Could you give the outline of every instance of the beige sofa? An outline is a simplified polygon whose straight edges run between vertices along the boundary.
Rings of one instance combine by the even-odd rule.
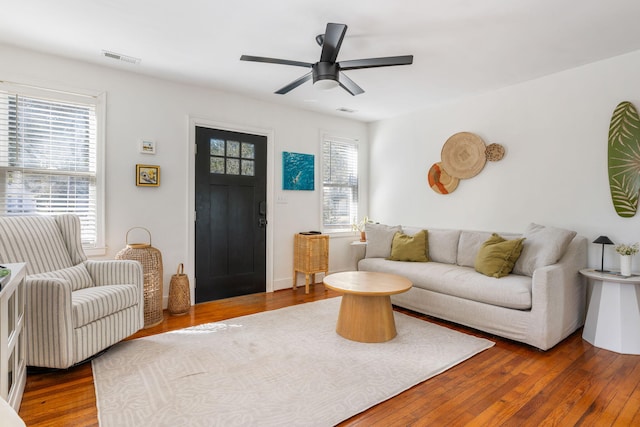
[[[408,278],[415,284],[409,292],[392,296],[392,304],[412,310],[531,345],[542,350],[548,350],[584,324],[586,285],[578,270],[587,266],[587,239],[569,230],[532,224],[522,234],[500,233],[506,239],[525,237],[522,252],[510,274],[501,278],[490,277],[475,271],[474,264],[479,249],[492,233],[479,231],[428,229],[428,262],[388,261],[394,234],[399,231],[411,236],[423,228],[374,224],[366,226],[368,243],[364,259],[358,260],[358,270],[399,274]]]

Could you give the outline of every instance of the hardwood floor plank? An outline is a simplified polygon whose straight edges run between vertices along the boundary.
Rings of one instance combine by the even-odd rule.
[[[598,421],[606,425],[612,425],[620,418],[622,409],[628,400],[636,387],[636,384],[629,380],[629,378],[637,378],[640,374],[640,367],[635,356],[624,355],[620,357],[622,364],[609,379],[608,383],[601,393],[598,400],[602,405],[600,409],[601,413],[598,417]],[[627,420],[621,419],[620,422],[624,425],[629,425]]]
[[[640,356],[623,355],[593,347],[581,338],[581,329],[549,351],[543,352],[528,346],[398,308],[401,312],[459,331],[492,340],[496,345],[453,368],[343,422],[339,426],[418,426],[449,425],[489,426],[640,425]],[[87,363],[67,370],[43,372],[30,369],[20,412],[28,427],[57,426],[98,426],[97,413],[91,363]],[[256,294],[195,305],[184,316],[171,316],[165,311],[163,323],[141,331],[127,339],[133,339],[196,325],[338,296],[318,283],[305,295],[303,287],[266,294]]]
[[[563,419],[563,423],[567,425],[574,425],[584,423],[587,425],[594,423],[599,424],[601,415],[597,409],[600,405],[599,400],[603,390],[610,381],[611,377],[623,366],[623,356],[609,351],[592,348],[591,355],[581,368],[583,370],[588,386],[580,398],[576,401],[571,409]],[[637,377],[634,381],[638,383]]]
[[[435,425],[464,425],[470,417],[475,419],[495,402],[500,400],[502,396],[522,380],[522,373],[515,376],[506,373],[503,366],[492,362],[491,366],[477,371],[475,375],[461,382],[453,382],[453,387],[444,394],[442,399],[427,418]],[[460,365],[463,370],[467,370]]]
[[[615,426],[632,425],[640,425],[640,387],[637,383],[631,395],[620,412],[619,416],[616,420],[614,424]]]

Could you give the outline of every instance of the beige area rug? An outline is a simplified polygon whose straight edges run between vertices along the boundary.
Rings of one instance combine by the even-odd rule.
[[[348,341],[335,333],[340,301],[338,297],[237,318],[119,343],[92,362],[99,418],[101,427],[153,426],[332,426],[440,373],[494,345],[491,341],[474,337],[395,312],[398,335],[386,343],[370,344]]]

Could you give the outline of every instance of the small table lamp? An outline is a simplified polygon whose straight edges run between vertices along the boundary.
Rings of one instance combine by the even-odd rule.
[[[595,241],[594,239],[593,243],[602,244],[601,266],[601,269],[597,269],[594,271],[599,272],[607,272],[610,270],[604,270],[603,268],[604,252],[604,245],[610,245],[615,244],[606,236],[599,236]]]

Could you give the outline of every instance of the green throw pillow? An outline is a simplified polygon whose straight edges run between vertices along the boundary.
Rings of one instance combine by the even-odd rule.
[[[476,271],[488,276],[498,278],[506,276],[511,272],[522,251],[524,238],[511,240],[507,240],[493,232],[492,236],[483,243],[476,257],[475,264]]]
[[[391,250],[391,254],[388,260],[401,261],[424,262],[429,262],[428,249],[427,230],[422,230],[411,236],[407,235],[401,232],[396,232],[393,238]]]

